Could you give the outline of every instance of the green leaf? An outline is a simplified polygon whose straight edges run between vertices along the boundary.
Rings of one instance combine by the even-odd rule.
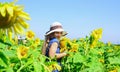
[[[4,54],[4,53],[0,51],[0,57],[3,62],[7,65],[10,65],[8,63],[8,59],[7,58]]]
[[[45,62],[46,58],[45,56],[41,55],[37,58],[41,61],[39,62]]]
[[[6,46],[6,45],[0,42],[0,49],[4,49]]]
[[[16,51],[14,50],[5,50],[7,51],[3,51],[6,56],[11,57],[18,57],[16,55]]]
[[[26,67],[31,64],[33,63],[33,59],[29,58],[27,62],[26,64],[25,62],[25,67]]]
[[[34,66],[35,72],[42,72],[42,67],[40,63],[36,61],[35,60],[33,64]]]
[[[10,67],[8,68],[7,68],[6,72],[14,72],[12,68]]]
[[[1,58],[0,59],[0,69],[4,69],[6,66],[7,68],[7,66]]]
[[[111,65],[112,64],[120,64],[120,58],[118,57],[109,57],[108,59]]]
[[[19,61],[18,57],[11,57],[10,60],[11,63],[18,63]]]
[[[79,53],[75,53],[75,54],[73,58],[73,62],[75,63],[80,62],[84,62],[85,60],[85,56],[84,56]]]

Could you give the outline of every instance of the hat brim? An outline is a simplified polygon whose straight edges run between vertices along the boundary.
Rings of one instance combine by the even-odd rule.
[[[51,31],[50,30],[47,34],[46,32],[46,36],[54,32],[63,32],[62,36],[63,35],[67,35],[67,31],[66,33],[63,29],[56,29]]]

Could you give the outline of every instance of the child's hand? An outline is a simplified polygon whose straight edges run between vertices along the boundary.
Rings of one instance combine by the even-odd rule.
[[[64,51],[65,54],[66,52],[66,56],[69,56],[71,54],[67,51]]]

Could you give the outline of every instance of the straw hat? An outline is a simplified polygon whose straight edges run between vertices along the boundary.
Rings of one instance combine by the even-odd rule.
[[[63,36],[68,34],[66,33],[68,32],[65,32],[61,24],[62,23],[56,22],[55,22],[50,26],[50,30],[48,32],[47,31],[45,35],[47,36],[48,35],[54,32],[63,32],[62,36],[63,34]]]

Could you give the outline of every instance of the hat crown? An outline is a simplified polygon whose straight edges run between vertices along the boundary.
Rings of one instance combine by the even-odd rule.
[[[62,26],[63,25],[59,22],[54,22],[50,27],[58,26]]]
[[[61,23],[59,22],[54,22],[54,23],[50,25],[50,29],[47,33],[46,31],[46,36],[54,32],[63,32],[63,34],[65,32],[63,28]],[[65,35],[66,34],[64,34],[64,35]]]

